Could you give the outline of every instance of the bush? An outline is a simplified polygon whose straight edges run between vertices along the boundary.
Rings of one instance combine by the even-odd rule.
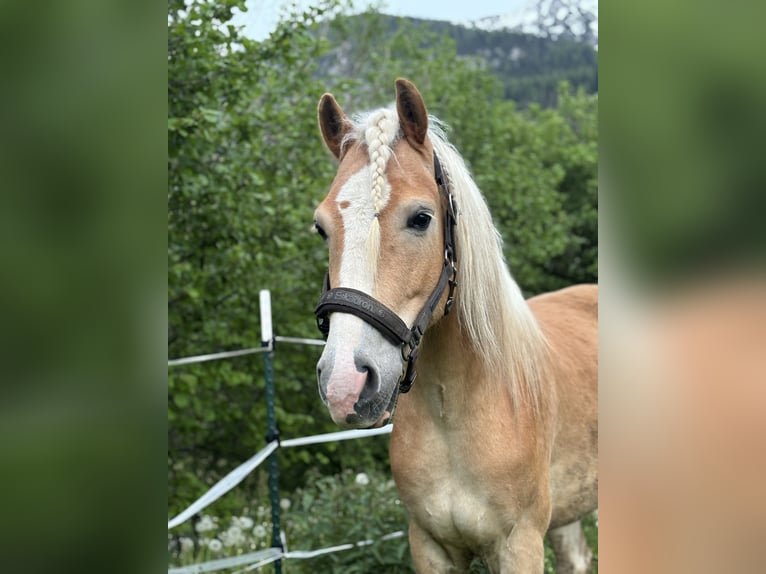
[[[295,491],[292,496],[281,500],[282,524],[289,550],[314,550],[364,541],[372,541],[354,548],[305,560],[293,559],[285,569],[292,573],[368,574],[373,572],[414,573],[406,537],[407,516],[393,481],[387,473],[372,471],[368,473],[348,470],[334,476],[324,476],[315,470],[306,474],[306,486]],[[259,506],[252,512],[245,507],[241,515],[216,516],[207,513],[194,521],[194,527],[186,530],[184,536],[175,531],[168,539],[170,566],[186,565],[261,550],[269,547],[271,530],[270,511],[266,506]],[[404,531],[404,536],[387,540],[380,538],[398,531]],[[262,572],[268,572],[273,567],[266,567]]]
[[[296,491],[292,498],[292,504],[284,522],[289,548],[311,550],[368,540],[373,543],[303,561],[290,561],[290,572],[313,574],[317,572],[339,574],[366,574],[374,572],[401,573],[414,573],[406,537],[407,516],[393,481],[387,473],[360,473],[347,470],[336,476],[323,476],[315,472],[309,473],[306,486]],[[380,542],[382,536],[396,531],[404,531],[406,536]]]

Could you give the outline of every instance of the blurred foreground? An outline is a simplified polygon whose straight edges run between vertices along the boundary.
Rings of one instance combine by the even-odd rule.
[[[602,11],[601,66],[600,242],[601,396],[600,567],[603,572],[706,573],[763,571],[761,553],[766,515],[766,276],[764,264],[766,241],[766,173],[761,142],[766,124],[766,81],[756,25],[761,18],[718,4],[648,2]]]

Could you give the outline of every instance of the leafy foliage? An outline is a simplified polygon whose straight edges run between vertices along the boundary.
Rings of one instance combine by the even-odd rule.
[[[308,561],[296,561],[290,565],[290,571],[299,573],[366,574],[373,572],[414,573],[406,536],[382,541],[384,536],[394,532],[407,530],[407,516],[389,473],[380,471],[356,473],[350,469],[336,476],[323,476],[316,472],[308,473],[306,486],[293,493],[291,507],[285,518],[285,530],[292,547],[303,549],[316,549],[370,540],[373,544],[366,544],[343,551],[318,557]]]
[[[486,196],[496,222],[506,241],[506,255],[515,277],[526,293],[533,294],[558,289],[574,283],[597,281],[597,181],[598,156],[597,133],[597,98],[581,93],[572,96],[567,85],[563,83],[559,90],[559,106],[555,109],[543,109],[533,105],[523,113],[515,112],[512,102],[498,103],[486,119],[492,146],[484,146],[481,153],[470,158],[478,185]]]
[[[297,336],[314,335],[311,307],[321,276],[325,252],[309,231],[311,208],[332,176],[333,164],[327,161],[318,137],[307,137],[315,128],[315,102],[323,87],[312,78],[316,56],[323,48],[323,42],[310,32],[317,18],[334,6],[329,2],[286,20],[267,42],[257,43],[242,37],[228,22],[234,7],[244,8],[244,2],[202,2],[169,4],[168,268],[169,328],[168,352],[171,357],[260,345],[257,289],[270,289],[275,293],[274,320],[279,332]],[[170,511],[197,495],[210,483],[220,473],[213,464],[218,460],[242,461],[264,444],[263,372],[260,359],[247,358],[180,367],[169,372],[169,407]],[[280,423],[292,433],[302,433],[317,410],[312,371],[317,356],[310,351],[277,354],[275,368],[281,397],[290,397],[290,407],[279,411]],[[322,464],[321,450],[304,462]],[[183,472],[175,470],[182,461]]]

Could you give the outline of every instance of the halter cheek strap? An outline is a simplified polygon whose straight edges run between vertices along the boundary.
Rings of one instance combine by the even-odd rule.
[[[444,224],[444,261],[442,271],[436,286],[423,308],[416,318],[411,328],[392,310],[366,293],[350,288],[330,288],[329,273],[325,275],[323,292],[314,311],[317,318],[317,325],[326,340],[329,333],[329,315],[334,312],[348,313],[357,316],[375,328],[390,342],[395,345],[401,345],[403,359],[406,364],[399,386],[399,392],[404,393],[409,391],[416,377],[414,365],[419,353],[419,347],[422,337],[431,321],[434,312],[445,291],[449,289],[444,311],[444,315],[450,313],[454,300],[454,290],[457,284],[456,253],[454,230],[457,216],[454,197],[449,190],[441,165],[434,151],[434,166],[436,182],[446,201]]]

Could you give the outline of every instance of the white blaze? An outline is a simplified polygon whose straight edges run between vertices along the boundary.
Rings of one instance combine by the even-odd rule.
[[[340,286],[356,289],[372,295],[375,281],[376,262],[371,260],[368,248],[368,239],[375,215],[375,208],[371,192],[371,168],[367,165],[347,180],[339,191],[335,202],[348,206],[340,209],[343,223],[344,235],[343,251],[341,256],[340,275]],[[379,206],[380,211],[387,204],[390,197],[390,187],[386,182]]]

